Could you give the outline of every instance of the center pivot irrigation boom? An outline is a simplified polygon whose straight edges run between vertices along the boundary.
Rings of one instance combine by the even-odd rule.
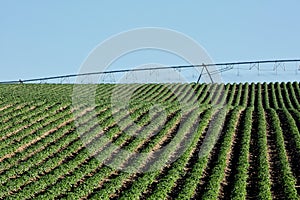
[[[245,65],[243,66],[250,65],[249,70],[255,68],[260,71],[260,65],[265,64],[273,64],[273,71],[277,71],[278,68],[281,67],[285,70],[285,63],[296,63],[299,70],[300,70],[300,66],[298,66],[298,62],[300,62],[300,59],[283,59],[281,60],[270,60],[250,61],[238,62],[216,63],[211,63],[205,64],[205,63],[198,65],[186,65],[178,66],[156,67],[147,68],[131,69],[126,69],[106,71],[75,74],[56,76],[38,78],[30,79],[22,79],[10,81],[4,81],[0,82],[0,84],[8,84],[23,83],[40,81],[44,81],[58,79],[70,78],[74,77],[85,76],[105,74],[111,74],[144,71],[163,70],[166,69],[174,69],[197,68],[202,68],[199,77],[198,75],[197,84],[203,75],[208,75],[212,84],[213,82],[212,75],[220,73],[231,70],[236,66]],[[209,69],[212,67],[217,67],[212,70]]]

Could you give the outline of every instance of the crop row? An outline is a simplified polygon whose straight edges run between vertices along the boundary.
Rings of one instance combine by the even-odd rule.
[[[270,120],[272,123],[271,127],[271,131],[272,131],[274,136],[276,147],[276,154],[278,158],[278,164],[277,169],[280,174],[278,174],[279,180],[283,190],[285,199],[296,199],[298,198],[297,193],[297,191],[295,187],[296,185],[296,181],[293,175],[288,161],[287,154],[285,147],[285,143],[279,118],[278,117],[276,113],[273,109],[269,109],[271,110],[267,110],[267,111],[270,116]]]
[[[238,199],[256,198],[261,199],[283,198],[288,199],[299,199],[300,174],[298,169],[300,156],[300,100],[300,92],[299,83],[206,84],[136,84],[64,85],[7,85],[0,88],[0,129],[0,198],[13,199],[129,199],[221,199],[225,198]],[[95,105],[89,105],[90,92],[96,89]],[[72,102],[72,97],[82,100],[77,103]],[[3,95],[9,95],[10,89],[12,96],[5,100]],[[78,97],[73,93],[78,91]]]
[[[124,154],[124,151],[120,151],[119,153],[115,153],[115,155],[111,158],[112,153],[117,151],[117,148],[121,147],[124,142],[128,137],[126,134],[123,134],[124,137],[121,137],[115,141],[115,145],[107,145],[100,153],[95,156],[97,158],[98,166],[96,160],[93,162],[94,164],[90,166],[88,165],[83,172],[82,170],[72,172],[72,176],[66,179],[65,179],[49,188],[47,192],[39,197],[41,198],[46,197],[55,197],[64,193],[70,189],[72,184],[76,183],[85,176],[89,172],[93,173],[92,180],[88,179],[85,180],[86,183],[91,183],[91,181],[95,183],[95,179],[99,178],[99,176],[103,178],[113,172],[113,169],[98,164],[103,162],[107,159],[113,159],[110,165],[114,166],[118,166],[121,164],[120,161],[123,162],[125,161],[126,151],[124,156],[122,153]],[[137,145],[137,144],[133,142],[124,148],[128,151],[133,150]],[[100,138],[98,142],[107,142],[105,138]],[[154,120],[156,124],[162,119],[158,118]],[[96,145],[96,150],[90,150],[90,153],[98,150]],[[77,195],[85,193],[82,191],[77,193]],[[95,175],[95,170],[96,172],[99,167],[99,171]],[[90,186],[85,188],[91,190]]]
[[[84,150],[79,152],[78,153],[71,161],[70,161],[54,168],[50,166],[47,168],[54,169],[51,173],[51,174],[46,173],[45,175],[41,177],[35,182],[34,183],[24,187],[21,192],[17,193],[17,196],[26,198],[27,195],[32,195],[38,191],[40,190],[37,188],[44,188],[45,186],[50,184],[49,180],[53,181],[57,181],[57,179],[61,176],[54,176],[53,173],[55,172],[62,175],[66,173],[66,172],[71,173],[74,168],[75,170],[75,167],[79,167],[85,160],[89,158],[89,154]],[[97,133],[101,132],[101,125],[96,127],[92,130],[92,131],[88,133],[87,137],[83,137],[83,141],[88,141],[88,137],[93,137],[94,134],[91,132]],[[96,147],[102,146],[105,144],[102,142],[109,142],[104,140],[98,140],[100,141],[95,141],[93,145],[90,145],[94,148],[95,145],[96,149],[91,149],[92,153],[94,150],[99,151],[101,150]],[[118,130],[113,128],[106,133],[111,136],[109,137],[111,138],[115,136],[116,132],[114,131]],[[35,170],[30,172],[32,174],[39,174],[41,169],[44,169],[44,167],[40,168],[41,166]],[[126,140],[126,137],[120,137],[117,141],[121,142]],[[92,163],[88,162],[89,165],[93,165],[93,162],[95,163],[95,159],[89,159]],[[110,118],[112,123],[117,119]],[[106,156],[110,155],[111,154],[107,154],[104,152],[102,153]],[[83,173],[88,173],[88,170],[84,170]],[[83,130],[87,131],[87,129],[83,127]],[[91,121],[91,125],[95,124]],[[76,152],[74,148],[72,152]],[[85,165],[83,165],[82,168],[85,168]],[[82,128],[80,125],[79,129]],[[11,183],[15,185],[17,184],[13,183]],[[69,153],[68,151],[65,153]],[[34,192],[33,194],[32,192],[33,190]],[[110,131],[111,133],[108,132]],[[38,172],[33,172],[36,171]],[[77,177],[72,177],[75,178]]]
[[[127,179],[131,176],[131,173],[127,173],[126,171],[133,171],[137,170],[142,167],[145,163],[147,159],[147,154],[143,153],[142,154],[138,153],[135,157],[136,152],[135,151],[139,144],[144,140],[142,136],[150,134],[156,127],[151,128],[147,128],[142,131],[140,136],[136,138],[115,155],[107,164],[113,168],[108,171],[112,172],[116,166],[122,166],[124,172],[121,172],[120,176],[116,179],[108,183],[104,183],[103,187],[107,189],[101,190],[96,194],[102,198],[108,195],[112,192],[116,190],[116,188],[121,186],[123,181]],[[88,195],[100,185],[96,184],[102,181],[108,174],[104,173],[104,171],[107,171],[107,167],[103,167],[102,169],[93,176],[86,179],[84,183],[76,187],[75,191],[69,194],[66,198],[81,198]],[[173,124],[178,122],[178,115],[175,117],[164,126],[170,128],[175,125]],[[162,117],[158,117],[155,119],[153,119],[155,123],[153,124],[158,124]],[[165,135],[168,129],[164,129],[159,132],[159,134]],[[128,156],[133,157],[135,159],[129,162],[130,158]],[[158,143],[161,140],[157,140]]]

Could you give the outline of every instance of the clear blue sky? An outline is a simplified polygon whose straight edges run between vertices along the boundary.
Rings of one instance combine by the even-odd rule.
[[[80,66],[91,50],[102,41],[117,33],[139,27],[162,27],[176,30],[193,38],[204,47],[215,62],[238,61],[291,58],[300,58],[300,1],[296,0],[290,1],[275,0],[235,1],[180,1],[180,4],[170,0],[160,1],[156,0],[150,1],[131,0],[123,1],[112,0],[108,1],[78,1],[72,0],[58,1],[18,0],[0,0],[0,80],[13,80],[74,73],[78,72]],[[168,60],[169,64],[178,64],[173,60]],[[129,65],[135,62],[130,61],[122,64]],[[291,75],[291,80],[299,77]]]

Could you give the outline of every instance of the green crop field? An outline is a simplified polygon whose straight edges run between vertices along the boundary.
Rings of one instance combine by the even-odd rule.
[[[128,85],[100,84],[95,86],[94,107],[90,107],[86,104],[74,104],[74,84],[0,84],[0,199],[217,199],[300,199],[300,83],[294,83],[210,84],[142,84]],[[125,103],[112,101],[113,92],[129,100],[128,107],[118,107],[113,105]],[[76,90],[82,101],[90,92],[87,86]],[[140,171],[129,171],[112,166],[125,166],[129,164]],[[159,105],[164,112],[152,112],[155,105]],[[140,135],[127,134],[132,130],[138,130]],[[126,152],[132,152],[134,156],[127,156]],[[151,170],[153,166],[161,166],[155,170]]]

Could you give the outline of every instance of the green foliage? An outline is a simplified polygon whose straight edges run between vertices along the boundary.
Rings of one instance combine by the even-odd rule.
[[[249,171],[253,168],[257,170],[257,199],[274,199],[273,182],[272,162],[278,166],[278,187],[282,188],[285,199],[299,199],[299,191],[296,186],[300,181],[290,155],[300,155],[300,90],[298,82],[291,83],[199,84],[102,84],[96,85],[95,108],[84,104],[76,106],[72,103],[74,85],[48,84],[28,84],[0,85],[0,199],[108,199],[112,198],[125,199],[188,199],[200,197],[204,199],[221,199],[224,191],[232,199],[247,199],[251,195],[247,189],[250,176]],[[114,93],[130,100],[129,104],[119,101],[120,108],[111,103]],[[91,85],[79,85],[79,92],[83,102],[90,91]],[[274,139],[276,156],[271,157],[268,137]],[[249,162],[250,156],[257,158],[256,167]],[[153,111],[156,106],[162,108],[164,114]],[[227,187],[224,183],[229,174],[232,179]],[[156,150],[162,150],[157,158],[153,160]],[[179,152],[180,156],[174,162],[170,162]],[[128,167],[123,171],[112,166]],[[251,148],[255,148],[257,155],[252,155]],[[233,137],[238,138],[239,144],[233,142]],[[134,170],[146,170],[148,172],[138,173]],[[239,149],[235,149],[232,145],[238,145]],[[258,139],[253,142],[253,137]],[[151,161],[152,165],[146,166]],[[230,169],[234,165],[236,169]]]

